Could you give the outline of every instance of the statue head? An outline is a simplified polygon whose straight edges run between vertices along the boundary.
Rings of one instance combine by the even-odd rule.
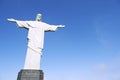
[[[37,14],[36,19],[36,21],[42,21],[42,14]]]

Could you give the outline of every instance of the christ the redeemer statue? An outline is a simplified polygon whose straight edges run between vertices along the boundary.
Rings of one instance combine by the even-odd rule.
[[[8,19],[9,21],[14,22],[19,26],[17,27],[28,29],[29,33],[28,31],[28,45],[26,58],[24,66],[24,69],[31,69],[40,70],[40,63],[42,52],[44,41],[44,32],[52,31],[56,31],[59,27],[60,28],[64,27],[64,25],[50,25],[41,21],[42,14],[41,16],[41,14],[37,14],[36,21],[24,21],[16,20],[12,18]]]

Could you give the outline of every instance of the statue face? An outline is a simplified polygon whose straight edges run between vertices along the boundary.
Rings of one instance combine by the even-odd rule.
[[[36,21],[42,21],[42,14],[37,14],[36,19]]]

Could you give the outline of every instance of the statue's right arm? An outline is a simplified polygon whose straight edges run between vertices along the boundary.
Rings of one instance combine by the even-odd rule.
[[[8,18],[7,20],[11,22],[14,22],[19,21],[12,18]]]
[[[11,22],[12,22],[16,23],[18,27],[23,28],[29,28],[30,26],[26,23],[28,22],[24,21],[16,20],[12,18],[8,18],[7,20]]]

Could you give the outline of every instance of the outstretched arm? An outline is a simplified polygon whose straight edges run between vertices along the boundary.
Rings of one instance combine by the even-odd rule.
[[[13,22],[17,24],[19,28],[20,27],[23,28],[24,27],[25,28],[29,28],[29,26],[26,21],[24,21],[16,20],[12,18],[8,18],[7,20],[11,22]]]
[[[59,28],[62,28],[66,26],[64,25],[55,25]]]
[[[44,28],[45,26],[45,30],[46,32],[51,31],[55,31],[59,28],[62,28],[66,26],[64,25],[51,25],[44,23],[43,24]]]
[[[12,18],[8,18],[7,20],[11,22],[15,22],[18,21]]]

